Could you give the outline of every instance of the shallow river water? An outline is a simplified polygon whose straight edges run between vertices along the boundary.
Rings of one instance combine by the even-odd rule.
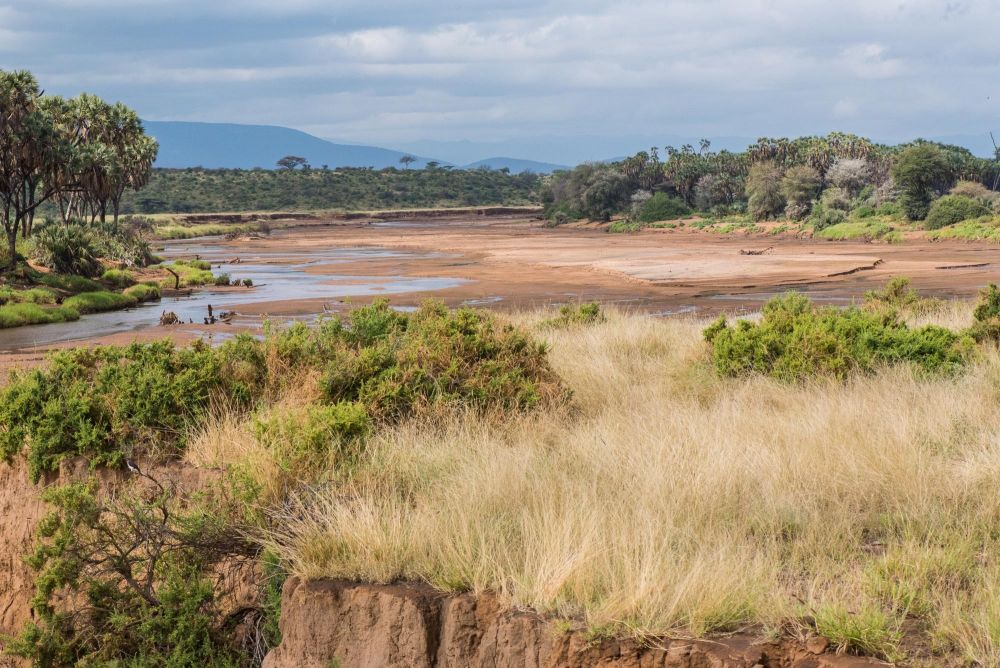
[[[217,245],[210,239],[167,246],[161,254],[166,258],[197,256],[212,263],[213,273],[228,273],[233,280],[251,277],[254,288],[218,290],[206,287],[195,291],[189,296],[168,297],[130,309],[105,313],[84,315],[77,321],[0,330],[0,353],[135,330],[157,325],[162,311],[174,311],[183,322],[202,322],[210,304],[216,313],[232,309],[234,305],[306,299],[329,299],[440,290],[463,284],[463,279],[429,277],[336,275],[307,273],[306,268],[317,265],[332,265],[362,260],[413,257],[416,253],[375,248],[321,248],[284,253],[234,249]],[[230,264],[238,253],[240,260],[239,264]]]

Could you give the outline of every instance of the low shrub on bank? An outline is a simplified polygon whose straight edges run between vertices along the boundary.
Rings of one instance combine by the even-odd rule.
[[[762,319],[758,323],[742,320],[730,327],[722,318],[705,331],[705,335],[712,345],[715,369],[721,376],[738,376],[757,373],[788,381],[800,381],[815,376],[831,376],[842,378],[856,372],[870,373],[882,366],[893,364],[911,364],[922,371],[948,373],[957,371],[964,367],[971,353],[971,339],[944,328],[930,325],[911,329],[892,312],[873,312],[856,308],[815,307],[806,296],[790,293],[771,300],[764,306]]]
[[[950,194],[941,197],[932,203],[924,223],[926,229],[935,230],[967,220],[981,217],[990,213],[990,207],[982,200],[963,196]]]
[[[559,328],[593,324],[605,321],[605,316],[601,309],[600,304],[596,302],[589,302],[580,304],[566,304],[560,307],[558,316],[543,322],[542,326]]]
[[[995,284],[991,283],[980,292],[980,300],[973,312],[974,323],[968,332],[978,342],[992,341],[1000,343],[1000,288]]]
[[[17,289],[7,286],[0,285],[0,306],[11,303],[52,304],[56,302],[56,295],[50,290],[42,288]]]

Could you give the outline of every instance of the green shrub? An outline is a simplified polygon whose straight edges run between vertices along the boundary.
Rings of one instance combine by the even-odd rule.
[[[0,307],[0,329],[10,328],[35,324],[44,324],[77,320],[80,314],[72,308],[67,306],[44,307],[30,302],[23,303],[10,303]]]
[[[990,212],[989,206],[982,201],[958,195],[945,195],[934,201],[931,205],[924,224],[926,229],[934,230],[966,220],[977,218]]]
[[[762,162],[752,165],[747,176],[746,191],[748,198],[748,210],[755,221],[773,218],[783,211],[786,205],[781,188],[783,175],[781,169],[772,162]]]
[[[201,509],[183,509],[178,491],[153,480],[152,491],[141,492],[136,484],[99,500],[95,481],[48,487],[41,495],[53,510],[41,521],[35,545],[26,562],[36,571],[32,619],[19,635],[7,641],[6,653],[27,659],[37,666],[127,666],[138,668],[201,666],[208,668],[234,668],[244,664],[236,654],[232,625],[228,624],[218,603],[227,590],[214,591],[220,563],[228,556],[248,552],[235,530],[218,517]]]
[[[864,307],[870,310],[883,311],[887,310],[899,312],[906,311],[910,313],[921,314],[928,313],[939,306],[940,300],[922,298],[916,291],[911,288],[909,279],[905,277],[893,277],[879,290],[872,290],[865,293],[864,298]]]
[[[892,168],[892,175],[902,192],[900,200],[903,210],[910,220],[921,220],[925,218],[935,195],[948,189],[954,181],[953,173],[946,153],[937,145],[926,143],[919,143],[903,149],[897,156]]]
[[[637,217],[639,222],[648,223],[685,217],[691,215],[692,211],[681,199],[669,197],[664,193],[658,192],[642,204]]]
[[[134,275],[129,271],[121,269],[107,269],[101,276],[102,280],[121,288],[129,286],[134,283]]]
[[[324,406],[310,406],[298,412],[272,414],[256,419],[254,431],[257,439],[280,456],[279,460],[285,470],[294,470],[298,466],[324,464],[331,453],[336,453],[339,458],[350,460],[357,454],[357,446],[370,430],[370,417],[365,407],[360,403],[343,402]]]
[[[46,367],[13,374],[7,386],[0,391],[0,453],[7,459],[26,449],[32,479],[37,481],[43,472],[56,469],[63,457],[85,455],[94,464],[119,465],[125,454],[137,450],[176,450],[182,446],[186,427],[205,412],[212,393],[225,390],[218,354],[202,343],[180,350],[167,340],[156,343],[73,349],[54,353]]]
[[[79,225],[65,225],[49,224],[36,231],[33,237],[37,257],[41,264],[58,272],[92,278],[99,275],[102,269],[91,232]]]
[[[847,221],[847,214],[844,210],[827,206],[822,201],[818,201],[813,207],[810,221],[815,231],[819,232]]]
[[[883,365],[905,363],[927,372],[952,373],[964,367],[969,356],[971,340],[944,328],[929,326],[911,329],[893,313],[876,313],[856,308],[838,309],[832,307],[816,308],[806,296],[790,293],[767,302],[760,323],[741,320],[733,327],[717,323],[710,328],[715,368],[721,376],[738,376],[759,373],[787,381],[800,381],[815,376],[831,376],[842,378],[856,372],[870,373]]]
[[[215,276],[213,281],[215,286],[229,286],[231,283],[231,279],[229,273],[222,273]]]
[[[94,291],[81,293],[68,298],[64,302],[65,306],[72,308],[82,314],[102,312],[132,307],[138,303],[138,299],[130,295],[106,291]]]
[[[140,283],[125,289],[122,294],[127,297],[134,299],[138,302],[154,301],[161,298],[161,291],[158,285],[148,283]]]
[[[492,315],[466,308],[450,311],[439,303],[428,302],[413,314],[396,313],[384,300],[355,310],[347,321],[336,320],[326,323],[318,333],[323,359],[327,361],[322,386],[327,402],[360,401],[376,419],[392,419],[444,405],[459,405],[477,409],[526,409],[561,395],[559,383],[547,364],[545,345],[534,342],[519,328],[497,323]]]
[[[559,316],[543,322],[543,326],[562,328],[580,325],[587,325],[606,321],[598,301],[579,304],[567,304],[560,307]]]
[[[1000,288],[991,283],[980,292],[980,300],[973,312],[975,322],[968,332],[977,342],[994,341],[1000,341]]]
[[[211,285],[215,283],[215,277],[211,271],[209,263],[201,260],[185,261],[178,260],[169,267],[178,274],[183,286],[190,286]],[[172,277],[167,283],[172,287],[173,283]]]

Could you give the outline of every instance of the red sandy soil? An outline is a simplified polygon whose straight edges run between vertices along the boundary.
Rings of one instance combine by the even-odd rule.
[[[522,309],[576,300],[598,300],[661,315],[693,312],[707,316],[717,312],[754,310],[773,294],[796,288],[833,303],[847,303],[893,276],[908,276],[920,292],[938,297],[968,298],[997,277],[1000,266],[1000,246],[986,243],[932,242],[920,238],[894,245],[849,241],[829,241],[766,235],[723,235],[687,229],[649,231],[637,234],[609,234],[592,225],[550,229],[523,215],[468,216],[408,220],[404,223],[366,222],[307,226],[279,231],[267,238],[211,242],[232,249],[232,256],[250,256],[257,252],[280,253],[280,262],[301,262],[303,252],[322,247],[377,247],[430,251],[414,258],[372,258],[361,261],[307,267],[309,273],[359,277],[340,279],[341,283],[363,281],[362,277],[419,276],[456,277],[471,281],[460,286],[431,293],[388,295],[396,305],[414,305],[431,295],[451,305],[465,304],[504,309]],[[232,306],[242,315],[293,316],[342,309],[346,304],[328,299],[307,299]],[[233,325],[212,326],[157,327],[93,339],[85,343],[119,343],[170,336],[184,342],[203,332],[232,331]],[[34,364],[43,357],[43,350],[0,355],[0,376],[13,365]],[[175,243],[198,246],[199,239]]]

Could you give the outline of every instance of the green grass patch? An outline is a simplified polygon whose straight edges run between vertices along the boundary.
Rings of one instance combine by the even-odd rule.
[[[42,306],[35,303],[26,302],[24,303],[11,303],[0,306],[0,329],[17,327],[26,325],[41,324],[70,321],[79,319],[79,312],[68,306]]]
[[[206,223],[193,225],[169,224],[155,227],[153,231],[153,237],[162,240],[171,240],[188,239],[206,236],[222,236],[228,234],[244,234],[259,231],[259,224],[218,224]]]
[[[134,275],[130,271],[121,269],[107,269],[101,276],[102,280],[117,287],[123,288],[132,285],[135,281]]]
[[[76,293],[101,290],[103,288],[101,284],[91,279],[80,276],[51,273],[43,273],[39,272],[31,277],[37,283],[44,286],[67,292]]]
[[[858,220],[850,220],[827,227],[817,232],[815,236],[822,239],[838,241],[849,240],[867,240],[872,241],[876,240],[894,243],[902,240],[902,237],[896,226],[883,220],[869,217]]]
[[[78,294],[65,300],[64,305],[73,309],[82,314],[102,312],[122,309],[134,306],[138,303],[137,299],[130,295],[106,291],[92,291]]]
[[[127,297],[133,298],[138,302],[154,301],[161,298],[161,291],[159,286],[151,283],[140,283],[125,289],[122,294]]]
[[[952,239],[970,241],[981,241],[1000,242],[1000,216],[990,215],[961,222],[929,232],[927,236],[930,239]]]
[[[12,303],[53,304],[56,302],[56,294],[50,290],[43,288],[16,289],[8,286],[0,286],[0,305]]]

